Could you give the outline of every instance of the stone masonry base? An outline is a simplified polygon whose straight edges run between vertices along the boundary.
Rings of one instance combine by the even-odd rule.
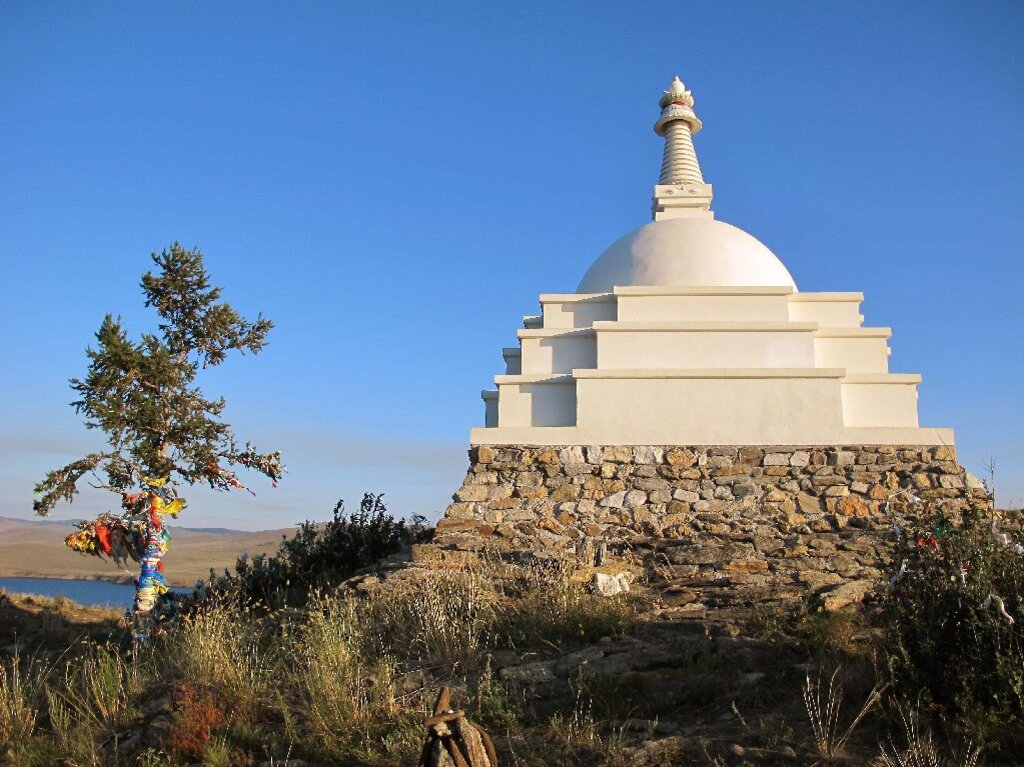
[[[678,586],[679,606],[697,611],[718,598],[736,598],[754,591],[781,596],[838,590],[845,584],[876,582],[887,562],[895,515],[923,516],[940,510],[954,518],[966,511],[988,509],[985,487],[959,465],[952,447],[884,446],[803,447],[799,446],[593,446],[539,447],[509,445],[473,447],[467,476],[437,527],[431,557],[461,559],[487,549],[543,556],[573,556],[592,566],[606,553],[633,552]]]

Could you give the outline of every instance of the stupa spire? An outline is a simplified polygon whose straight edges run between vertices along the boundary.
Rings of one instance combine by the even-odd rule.
[[[712,195],[711,186],[704,182],[692,138],[703,126],[693,109],[694,98],[677,75],[658,101],[662,112],[654,127],[654,131],[665,139],[663,158],[659,180],[655,188],[652,212],[655,220],[692,216],[712,217],[710,206]]]
[[[665,138],[664,152],[659,184],[692,183],[703,184],[704,182],[691,137],[701,129],[702,124],[693,111],[694,98],[676,75],[668,90],[664,92],[659,102],[662,112],[654,127],[656,133]]]

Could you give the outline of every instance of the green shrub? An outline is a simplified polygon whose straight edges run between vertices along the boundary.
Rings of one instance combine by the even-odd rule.
[[[366,493],[357,512],[346,516],[343,501],[336,503],[331,520],[325,523],[303,522],[291,538],[284,538],[277,553],[271,555],[243,556],[237,561],[235,575],[211,576],[209,593],[236,600],[243,604],[260,603],[269,607],[304,606],[310,594],[331,587],[381,559],[401,551],[427,534],[418,516],[410,524],[389,514],[380,494]]]
[[[944,720],[964,729],[991,748],[1007,748],[1024,743],[1024,551],[1020,534],[999,532],[988,522],[971,517],[955,527],[939,516],[929,527],[907,531],[896,547],[891,584],[884,602],[887,637],[887,664],[896,690],[912,701],[928,705]]]

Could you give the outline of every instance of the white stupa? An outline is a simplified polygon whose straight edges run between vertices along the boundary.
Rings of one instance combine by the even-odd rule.
[[[664,158],[653,201],[653,220],[619,238],[587,269],[575,293],[540,295],[541,314],[525,317],[516,347],[503,349],[506,371],[495,377],[496,390],[483,392],[487,426],[471,430],[471,443],[480,445],[953,445],[952,429],[918,427],[917,375],[888,372],[890,328],[862,326],[861,292],[801,293],[781,260],[751,234],[714,218],[711,185],[705,184],[691,138],[703,127],[693,111],[693,97],[677,76],[660,100],[662,112],[653,130],[665,139]]]

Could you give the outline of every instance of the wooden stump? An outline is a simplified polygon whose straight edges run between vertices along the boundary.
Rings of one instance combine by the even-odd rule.
[[[417,767],[499,767],[493,742],[486,731],[466,718],[464,712],[450,709],[450,690],[445,687],[440,692],[435,702],[433,715],[423,721],[428,731]]]

